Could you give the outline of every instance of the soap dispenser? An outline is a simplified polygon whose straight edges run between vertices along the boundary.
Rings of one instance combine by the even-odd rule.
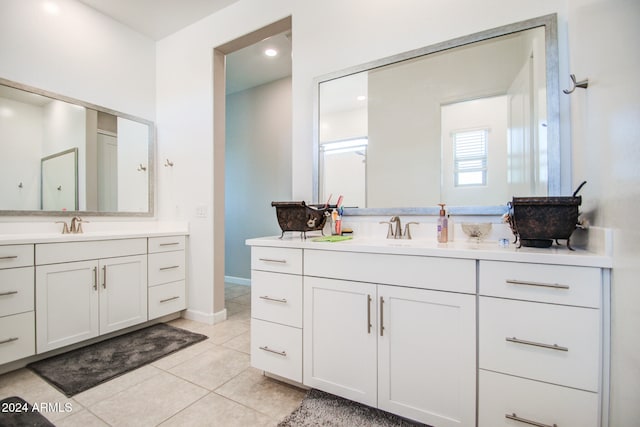
[[[439,243],[446,243],[448,240],[448,219],[444,208],[446,204],[439,204],[440,207],[439,216],[437,220],[437,239]]]

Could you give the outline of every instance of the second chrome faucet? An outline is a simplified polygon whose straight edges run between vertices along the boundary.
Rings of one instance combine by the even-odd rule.
[[[387,239],[411,239],[410,225],[415,224],[419,224],[416,222],[408,222],[405,226],[405,230],[403,234],[402,228],[401,221],[399,216],[392,216],[389,221],[381,221],[380,224],[388,224]]]

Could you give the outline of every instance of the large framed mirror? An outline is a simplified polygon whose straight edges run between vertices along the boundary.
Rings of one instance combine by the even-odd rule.
[[[0,195],[0,215],[20,216],[29,215],[58,215],[73,214],[115,216],[152,216],[154,211],[154,124],[150,121],[8,80],[0,78]]]
[[[319,202],[342,193],[350,214],[436,214],[438,203],[447,203],[452,214],[502,214],[512,196],[536,196],[557,195],[560,191],[560,154],[557,19],[553,14],[489,30],[364,64],[317,78],[316,85],[314,141],[317,157],[314,185]]]

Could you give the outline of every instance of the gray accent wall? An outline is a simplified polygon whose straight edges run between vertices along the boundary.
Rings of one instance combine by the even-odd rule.
[[[250,279],[250,250],[245,244],[246,239],[256,237],[281,234],[276,219],[275,208],[271,207],[271,202],[291,200],[291,184],[292,180],[291,165],[292,133],[291,78],[290,77],[243,91],[228,95],[226,101],[225,193],[225,276],[239,278]]]

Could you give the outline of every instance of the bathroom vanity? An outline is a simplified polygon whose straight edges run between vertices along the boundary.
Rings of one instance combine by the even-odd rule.
[[[337,243],[314,242],[297,237],[248,239],[247,243],[252,246],[252,366],[275,375],[434,426],[477,426],[486,427],[522,425],[553,426],[606,426],[608,399],[608,352],[610,256],[566,249],[501,248],[495,243],[457,242],[439,245],[429,240],[392,240],[357,238]]]
[[[93,339],[102,338],[186,309],[186,269],[185,244],[188,233],[186,226],[149,227],[137,222],[130,230],[110,230],[67,235],[56,233],[10,234],[2,235],[0,241],[0,366]]]

